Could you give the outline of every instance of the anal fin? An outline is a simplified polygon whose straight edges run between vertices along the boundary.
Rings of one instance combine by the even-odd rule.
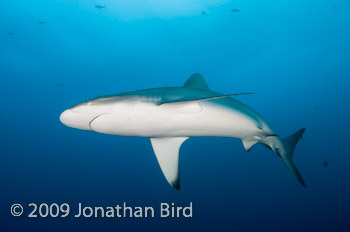
[[[249,152],[255,144],[261,141],[267,137],[273,136],[277,136],[276,134],[268,130],[262,129],[260,129],[255,135],[247,137],[243,139],[242,138],[242,142],[244,146],[245,150]]]
[[[247,152],[249,152],[252,148],[252,147],[259,141],[251,138],[244,138],[246,139],[242,139],[242,142],[244,147]]]

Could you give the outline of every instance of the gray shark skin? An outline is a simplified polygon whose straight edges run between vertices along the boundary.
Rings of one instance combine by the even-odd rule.
[[[299,182],[306,187],[304,180],[293,162],[293,155],[296,144],[303,135],[305,128],[299,130],[287,138],[281,139],[262,116],[249,107],[232,97],[239,94],[224,95],[211,91],[203,77],[197,73],[192,75],[182,87],[176,87],[156,88],[100,97],[81,103],[63,112],[60,116],[61,122],[69,127],[113,135],[125,136],[146,137],[150,138],[152,146],[162,171],[169,184],[176,189],[180,189],[179,172],[179,151],[182,143],[190,137],[212,136],[217,137],[230,137],[242,140],[245,149],[249,151],[257,142],[265,145],[280,156],[287,167]]]

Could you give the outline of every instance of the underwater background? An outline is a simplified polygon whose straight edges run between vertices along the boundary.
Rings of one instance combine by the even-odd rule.
[[[156,0],[2,0],[0,10],[0,95],[1,99],[0,206],[0,231],[350,231],[349,89],[350,77],[350,0],[288,0],[284,1]],[[240,140],[229,138],[191,138],[183,144],[180,154],[181,191],[177,191],[166,182],[153,153],[149,139],[106,135],[66,127],[59,120],[60,113],[73,105],[97,96],[157,87],[182,86],[189,76],[200,71],[212,90],[225,94],[254,91],[256,94],[236,97],[265,117],[282,138],[305,126],[306,132],[295,149],[294,160],[308,187],[301,186],[276,154],[258,144],[247,154]],[[162,201],[184,207],[193,202],[193,218],[39,218],[28,218],[31,203],[68,203],[73,209],[80,202],[87,206],[113,206],[125,202],[131,206],[152,206],[157,208]],[[10,207],[17,202],[25,208],[22,217],[11,216]]]

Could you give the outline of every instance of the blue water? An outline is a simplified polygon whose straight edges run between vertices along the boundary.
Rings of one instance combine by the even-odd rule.
[[[143,1],[81,0],[13,0],[0,2],[0,95],[1,99],[0,208],[0,231],[274,231],[350,231],[349,114],[350,42],[350,2],[346,0],[245,1],[195,0],[188,1],[154,0]],[[102,95],[156,87],[181,86],[194,72],[201,72],[212,90],[226,94],[238,92],[253,92],[257,94],[237,97],[265,117],[282,138],[303,127],[307,128],[295,151],[294,159],[309,188],[304,188],[294,178],[276,154],[258,144],[247,154],[240,141],[230,138],[192,138],[183,144],[180,155],[181,191],[175,190],[165,181],[147,138],[118,137],[73,129],[65,126],[59,121],[59,113],[75,104]],[[163,201],[185,207],[193,201],[193,218],[117,218],[75,218],[71,215],[65,218],[27,218],[32,208],[29,203],[67,203],[74,209],[79,202],[89,206],[113,206],[124,202],[132,206],[153,206],[156,210]],[[11,216],[10,207],[16,203],[23,204],[24,214],[19,217]]]

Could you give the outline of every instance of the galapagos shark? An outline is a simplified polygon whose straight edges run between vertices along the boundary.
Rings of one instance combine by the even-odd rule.
[[[234,94],[224,95],[210,90],[205,80],[199,73],[194,73],[185,83],[182,87],[175,87],[155,88],[99,97],[79,104],[64,111],[60,116],[60,120],[64,125],[74,128],[113,135],[126,136],[146,137],[150,138],[153,149],[161,169],[168,183],[176,189],[180,189],[179,172],[179,150],[184,141],[191,137],[211,136],[218,137],[230,137],[240,139],[246,151],[250,151],[253,146],[258,143],[262,144],[274,151],[282,160],[297,180],[306,187],[304,180],[293,162],[293,154],[296,145],[306,129],[304,127],[288,137],[281,139],[262,116],[246,105],[231,97],[243,94]]]

